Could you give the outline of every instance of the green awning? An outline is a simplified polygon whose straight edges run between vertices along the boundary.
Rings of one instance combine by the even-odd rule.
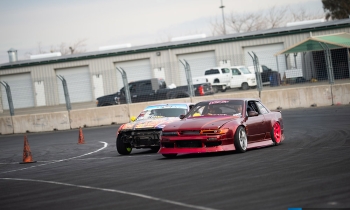
[[[327,45],[329,49],[350,48],[350,34],[348,33],[337,33],[339,34],[334,34],[319,36],[314,36],[310,37],[305,40],[282,51],[274,55],[277,56],[281,54],[286,54],[302,52],[313,51],[322,51],[324,50],[320,44],[320,42],[321,42]]]

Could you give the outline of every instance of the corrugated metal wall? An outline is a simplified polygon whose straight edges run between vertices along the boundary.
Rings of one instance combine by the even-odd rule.
[[[243,47],[277,43],[284,43],[284,47],[287,48],[309,37],[311,33],[301,33],[275,37],[260,38],[249,40],[238,41],[227,43],[223,43],[176,49],[159,51],[161,55],[157,55],[157,52],[149,52],[134,54],[111,57],[94,59],[52,64],[33,66],[4,70],[0,71],[0,75],[16,74],[20,73],[31,72],[32,82],[39,81],[44,81],[45,85],[46,103],[48,105],[58,105],[59,101],[55,71],[57,69],[84,66],[89,66],[91,76],[95,74],[103,74],[103,81],[105,90],[104,94],[110,94],[118,91],[117,88],[117,77],[115,67],[115,63],[123,61],[129,61],[139,59],[150,59],[152,69],[161,67],[165,69],[166,78],[165,78],[168,83],[176,83],[179,78],[177,78],[177,72],[180,68],[177,56],[183,54],[210,51],[214,50],[217,58],[217,62],[224,59],[231,60],[231,64],[244,64]],[[346,32],[350,33],[350,27],[346,28],[313,32],[311,35],[316,36],[337,33]]]

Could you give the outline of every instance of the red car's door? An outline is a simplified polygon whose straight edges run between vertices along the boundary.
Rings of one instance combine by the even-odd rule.
[[[263,140],[265,136],[265,130],[264,132],[265,122],[266,124],[264,115],[260,114],[258,116],[248,117],[247,121],[246,122],[246,128],[248,140],[248,143],[250,143]]]
[[[248,101],[247,104],[247,112],[250,111],[255,111],[259,114],[256,116],[252,116],[247,118],[246,123],[247,136],[248,138],[248,143],[250,143],[263,140],[265,136],[266,124],[267,123],[263,113],[261,112],[256,103],[256,101]]]
[[[265,120],[264,126],[263,124],[262,126],[262,130],[264,133],[264,140],[267,136],[269,139],[269,132],[270,132],[272,128],[271,125],[271,121],[273,117],[273,114],[270,112],[268,110],[261,102],[257,101],[255,103],[257,106],[259,110],[259,114],[260,113],[264,116]]]

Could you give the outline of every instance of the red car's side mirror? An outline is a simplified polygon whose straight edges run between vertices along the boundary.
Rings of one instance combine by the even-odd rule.
[[[186,116],[182,114],[182,115],[179,116],[180,119],[182,119]]]

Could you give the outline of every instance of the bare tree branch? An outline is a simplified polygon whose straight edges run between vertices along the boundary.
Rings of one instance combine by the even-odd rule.
[[[301,21],[315,19],[319,19],[323,17],[322,11],[314,12],[313,13],[306,9],[302,7],[295,11],[287,6],[283,7],[279,7],[273,6],[269,10],[253,13],[239,13],[232,11],[228,17],[226,17],[226,22],[228,27],[232,32],[239,33],[260,30],[281,27],[285,26],[289,22]],[[224,33],[222,21],[218,21],[217,18],[210,22],[211,26],[212,36],[225,34]]]
[[[313,12],[309,11],[308,11],[303,7],[299,7],[297,10],[297,11],[291,9],[289,10],[290,22],[302,21],[307,20],[319,19],[324,18],[324,14],[323,14],[322,10]]]
[[[234,32],[239,33],[243,32],[244,21],[245,20],[240,17],[242,16],[235,14],[237,13],[231,12],[230,16],[226,22],[227,22],[229,26]]]
[[[69,50],[71,54],[77,54],[81,53],[86,52],[86,48],[85,50],[86,44],[84,43],[88,40],[86,39],[81,39],[83,40],[78,40],[78,41],[69,46]]]
[[[63,55],[73,54],[77,54],[81,53],[86,52],[85,45],[86,47],[86,40],[88,39],[81,39],[69,45],[63,42],[59,45],[55,46],[51,45],[50,48],[51,49],[47,51],[43,49],[41,42],[39,42],[37,47],[37,51],[36,53],[28,52],[25,53],[25,55],[28,59],[31,55],[36,54],[43,54],[48,53],[59,52]]]
[[[219,21],[216,17],[215,19],[210,21],[211,28],[212,34],[213,36],[218,35],[223,35],[225,32],[222,22],[223,21]]]
[[[284,7],[276,8],[276,6],[273,6],[273,7],[269,9],[266,16],[266,20],[268,21],[268,28],[275,28],[280,27],[286,23],[287,17],[286,19],[287,15],[288,7]]]

